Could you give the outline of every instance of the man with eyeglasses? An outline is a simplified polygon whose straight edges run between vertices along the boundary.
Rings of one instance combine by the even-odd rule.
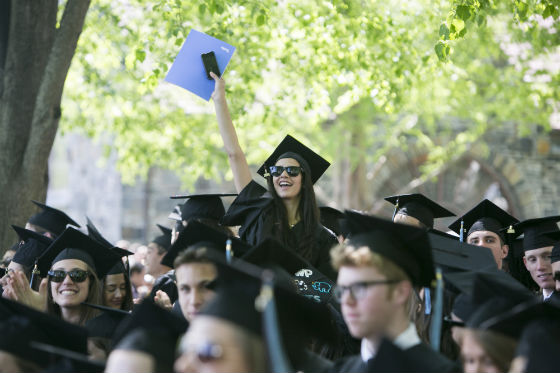
[[[366,371],[366,362],[374,357],[383,338],[389,339],[411,358],[421,361],[424,371],[445,372],[460,371],[457,365],[422,343],[410,318],[410,300],[413,295],[413,286],[429,287],[435,277],[430,245],[425,231],[415,227],[396,223],[354,212],[346,211],[347,221],[350,231],[350,237],[346,244],[338,246],[331,251],[332,264],[338,272],[337,287],[335,291],[335,297],[341,304],[342,313],[351,335],[362,340],[360,356],[352,356],[336,363],[335,372],[353,372]]]

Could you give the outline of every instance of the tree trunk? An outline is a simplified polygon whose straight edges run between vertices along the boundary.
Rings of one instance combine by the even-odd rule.
[[[8,34],[4,68],[0,72],[0,223],[0,249],[3,253],[17,239],[9,224],[23,225],[34,212],[34,206],[29,200],[45,201],[48,182],[48,159],[58,127],[61,111],[60,105],[64,83],[83,27],[90,0],[72,0],[67,2],[59,26],[57,27],[58,0],[12,0],[10,10]]]

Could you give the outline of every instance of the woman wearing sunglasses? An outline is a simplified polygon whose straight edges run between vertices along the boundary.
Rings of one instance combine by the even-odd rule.
[[[38,266],[41,273],[46,273],[48,278],[47,289],[47,312],[58,316],[68,322],[76,324],[83,325],[97,314],[97,310],[81,304],[85,302],[95,304],[102,304],[101,287],[99,277],[104,277],[111,267],[121,260],[119,256],[76,229],[68,228],[53,243],[38,260]]]
[[[241,226],[239,232],[240,238],[255,246],[267,238],[274,238],[287,247],[293,249],[323,273],[334,279],[335,275],[330,265],[329,250],[338,241],[334,235],[320,224],[320,217],[314,193],[313,185],[326,170],[330,164],[316,153],[292,137],[288,135],[259,169],[258,173],[267,179],[268,191],[253,180],[246,158],[239,144],[236,132],[231,119],[225,96],[225,81],[212,73],[215,81],[215,90],[212,96],[214,102],[219,128],[234,176],[234,183],[239,194],[222,220],[223,225]]]

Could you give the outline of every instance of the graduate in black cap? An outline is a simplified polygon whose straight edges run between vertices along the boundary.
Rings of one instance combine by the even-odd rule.
[[[170,308],[177,298],[177,288],[175,282],[175,276],[173,270],[169,265],[165,265],[161,263],[162,258],[166,255],[171,245],[171,230],[158,224],[158,228],[161,230],[162,234],[153,239],[148,245],[148,249],[145,261],[146,273],[154,277],[155,279],[149,298],[155,301],[163,307]]]
[[[42,211],[32,216],[26,224],[25,228],[47,236],[53,239],[60,235],[68,225],[74,226],[79,228],[81,226],[67,215],[67,214],[62,211],[36,201],[31,201],[36,205],[42,209]]]
[[[556,241],[550,237],[550,233],[559,231],[557,223],[560,219],[560,216],[551,216],[542,218],[529,219],[516,224],[513,227],[515,237],[523,234],[523,261],[534,282],[538,285],[542,293],[543,300],[545,300],[555,291],[555,282],[553,277],[551,261],[551,252]]]
[[[178,299],[176,303],[181,313],[187,321],[191,322],[203,306],[211,300],[215,294],[213,286],[217,275],[217,270],[214,262],[217,258],[226,261],[226,255],[232,256],[242,256],[250,247],[244,242],[225,233],[198,221],[191,221],[178,237],[162,260],[163,264],[174,268],[178,292]]]
[[[434,229],[434,219],[455,216],[455,214],[423,195],[418,193],[413,194],[405,194],[386,197],[385,200],[395,205],[393,216],[393,221],[400,223],[407,224],[423,228]]]
[[[225,214],[225,208],[222,199],[224,197],[232,197],[238,195],[229,193],[227,194],[209,194],[187,195],[179,195],[171,196],[170,199],[187,199],[187,201],[177,207],[168,217],[175,221],[172,231],[172,243],[176,240],[180,232],[188,225],[189,221],[196,220],[214,228],[215,229],[229,234],[229,228],[220,225],[219,223]]]
[[[272,236],[286,247],[295,251],[324,273],[328,272],[329,260],[328,250],[337,243],[336,237],[320,224],[320,215],[316,201],[313,185],[331,164],[291,136],[286,136],[273,153],[256,172],[267,180],[268,191],[253,180],[245,155],[239,144],[226,102],[224,80],[214,75],[215,90],[212,96],[214,103],[220,132],[230,163],[238,196],[229,209],[222,223],[229,226],[240,226],[239,237],[253,246]]]
[[[48,277],[47,292],[47,312],[56,315],[69,322],[76,324],[83,325],[98,312],[81,304],[83,302],[101,304],[101,289],[99,278],[103,278],[114,265],[121,260],[120,256],[74,228],[68,227],[49,247],[38,260],[38,267],[41,275]]]
[[[365,371],[366,362],[373,357],[383,337],[387,338],[413,356],[420,357],[429,363],[425,371],[456,371],[458,367],[452,362],[422,343],[410,318],[409,301],[413,294],[413,287],[430,287],[435,277],[435,273],[431,250],[426,230],[348,211],[346,213],[351,235],[344,245],[337,246],[331,252],[334,267],[338,270],[337,287],[335,293],[341,304],[342,313],[352,336],[362,339],[361,355],[348,358],[339,362],[335,367],[335,371],[342,372]]]
[[[449,225],[449,229],[459,234],[463,241],[476,246],[481,246],[489,248],[492,252],[497,265],[498,269],[502,269],[503,261],[508,255],[509,249],[503,229],[511,226],[519,222],[518,220],[496,205],[487,199],[485,199],[477,205],[451,224]]]

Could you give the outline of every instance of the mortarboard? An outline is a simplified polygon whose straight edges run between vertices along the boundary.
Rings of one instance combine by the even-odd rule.
[[[150,242],[152,242],[162,247],[167,251],[170,248],[171,244],[171,230],[161,225],[157,224],[158,227],[162,233],[162,235],[157,236]]]
[[[187,90],[208,101],[210,99],[215,87],[215,82],[207,77],[201,55],[210,52],[214,52],[219,71],[223,74],[236,48],[222,41],[196,30],[192,29],[186,39],[182,47],[165,78],[166,81],[179,86]]]
[[[195,244],[205,242],[207,246],[212,248],[219,252],[225,253],[227,241],[231,239],[231,249],[236,256],[240,256],[247,252],[250,248],[248,244],[241,240],[235,237],[227,235],[203,223],[196,221],[191,221],[184,230],[180,232],[179,236],[162,259],[160,264],[173,268],[173,262],[180,252]]]
[[[558,322],[560,319],[560,310],[559,305],[551,302],[543,302],[539,299],[530,299],[525,302],[520,303],[506,310],[502,313],[497,314],[493,317],[480,324],[481,329],[487,329],[499,332],[517,339],[519,338],[524,328],[533,321],[540,320],[549,320]]]
[[[198,315],[204,315],[216,317],[230,322],[251,332],[258,336],[263,336],[263,321],[258,298],[261,293],[263,273],[262,269],[242,260],[238,260],[231,264],[217,263],[218,274],[215,297],[201,309]],[[296,289],[289,275],[278,267],[273,270],[275,280],[274,289],[279,323],[282,327],[282,334],[289,339],[297,334],[296,340],[303,340],[313,336],[326,341],[332,341],[334,332],[331,313],[324,303],[317,302],[296,293]]]
[[[117,345],[127,334],[139,328],[164,332],[168,335],[178,338],[188,328],[188,323],[185,319],[178,316],[155,304],[151,299],[147,298],[140,304],[135,307],[130,316],[121,322],[114,335],[113,342],[113,346]]]
[[[257,171],[257,173],[265,178],[269,176],[269,167],[274,165],[279,159],[288,158],[295,158],[303,169],[303,172],[310,172],[311,179],[313,184],[320,178],[330,165],[330,163],[312,150],[291,136],[287,135],[264,163]]]
[[[58,236],[63,232],[67,225],[72,225],[80,228],[80,225],[70,218],[67,214],[62,211],[46,205],[36,201],[31,201],[36,205],[42,209],[42,211],[34,215],[29,219],[29,223],[33,224],[45,229],[54,234]]]
[[[520,356],[526,358],[526,364],[523,371],[528,372],[553,373],[558,372],[557,359],[557,355],[560,350],[560,327],[557,320],[544,319],[540,319],[531,322],[524,327],[520,337],[516,352],[516,356]]]
[[[332,291],[335,285],[330,279],[315,268],[308,262],[292,250],[286,249],[282,244],[275,240],[270,238],[265,240],[250,250],[241,257],[242,260],[256,265],[263,268],[269,268],[280,267],[293,277],[299,293],[312,299],[327,302],[332,298]]]
[[[32,267],[36,260],[47,248],[53,241],[53,240],[48,237],[27,229],[13,225],[12,227],[17,234],[20,240],[25,241],[19,245],[19,247],[11,260],[27,268]]]
[[[334,232],[337,236],[344,233],[340,223],[340,220],[344,220],[345,216],[343,212],[334,208],[327,206],[319,206],[320,214],[320,220],[322,225]]]
[[[554,241],[553,248],[551,254],[551,263],[556,263],[554,262],[560,261],[560,230],[556,231],[542,233]]]
[[[414,285],[430,287],[435,277],[435,273],[430,243],[428,237],[427,232],[423,229],[407,225],[394,223],[387,220],[347,210],[345,213],[350,232],[349,244],[356,246],[367,246],[371,251],[379,254],[390,260],[405,271]]]
[[[34,361],[48,362],[48,358],[28,345],[33,341],[46,343],[73,351],[77,353],[87,354],[87,330],[80,326],[69,323],[59,318],[26,306],[17,302],[4,298],[0,298],[0,318],[2,333],[2,338],[0,338],[1,349],[11,352],[20,357]]]
[[[114,245],[104,238],[98,230],[90,219],[86,215],[87,224],[86,222],[86,227],[88,232],[88,236],[89,236],[93,239],[101,244],[107,248],[111,249],[110,248],[114,247]]]
[[[40,372],[47,373],[53,372],[60,373],[71,373],[75,372],[86,373],[96,373],[105,371],[105,363],[102,361],[90,359],[89,354],[78,353],[68,349],[63,348],[50,344],[32,341],[29,345],[35,349],[42,352],[48,354],[50,362],[47,368]]]
[[[525,251],[538,249],[540,248],[554,245],[555,240],[551,238],[549,234],[559,230],[557,223],[560,219],[560,215],[555,216],[551,216],[525,220],[514,225],[513,227],[515,238],[522,234],[523,234],[523,250]]]
[[[463,237],[467,237],[472,233],[476,231],[489,231],[498,234],[505,242],[505,238],[503,234],[503,228],[510,227],[520,221],[487,199],[485,199],[447,227],[461,236],[466,233]]]
[[[220,198],[227,197],[238,196],[234,193],[225,193],[223,194],[209,194],[187,195],[177,195],[169,197],[172,199],[188,199],[186,202],[179,206],[179,214],[174,210],[169,216],[170,219],[181,221],[188,221],[197,218],[205,218],[219,221],[225,214],[225,210],[223,202]]]
[[[132,312],[100,305],[82,302],[82,304],[95,309],[101,310],[103,312],[95,317],[87,321],[85,326],[88,331],[90,337],[99,337],[111,339],[116,331],[119,324],[129,316]]]
[[[485,247],[471,245],[457,240],[458,237],[433,229],[427,232],[432,250],[434,263],[441,267],[444,272],[459,270],[468,270],[472,271],[477,270],[498,268],[491,250]]]
[[[433,228],[435,218],[440,218],[454,216],[456,215],[422,194],[415,193],[413,194],[409,194],[397,195],[384,198],[387,201],[395,205],[395,208],[393,216],[398,213],[413,217],[417,219],[428,228]]]
[[[150,355],[154,360],[153,372],[172,372],[175,359],[175,354],[178,336],[174,333],[170,333],[164,330],[147,329],[143,327],[138,327],[123,337],[113,350],[126,350],[139,351]]]
[[[38,267],[41,275],[45,276],[54,263],[66,259],[78,259],[83,261],[89,265],[96,273],[99,279],[103,278],[114,265],[121,260],[119,255],[76,229],[68,227],[46,250],[38,259]]]

